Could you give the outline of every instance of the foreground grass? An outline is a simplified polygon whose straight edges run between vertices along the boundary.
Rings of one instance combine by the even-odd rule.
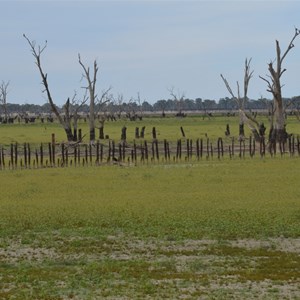
[[[196,163],[121,167],[117,166],[87,167],[59,169],[43,169],[0,172],[1,188],[0,213],[0,299],[62,299],[69,298],[84,299],[107,298],[179,298],[183,297],[208,299],[257,298],[263,293],[266,299],[299,299],[300,197],[299,172],[300,162],[299,158],[275,159],[262,159],[207,161]]]

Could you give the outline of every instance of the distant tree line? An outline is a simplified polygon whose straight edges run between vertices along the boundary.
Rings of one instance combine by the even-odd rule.
[[[204,99],[200,98],[192,99],[187,98],[180,101],[180,105],[177,100],[171,99],[166,100],[164,99],[159,100],[152,104],[146,101],[140,102],[132,100],[132,98],[129,102],[111,101],[102,105],[101,111],[105,113],[120,114],[134,112],[139,114],[143,112],[159,112],[172,111],[176,112],[181,111],[202,111],[206,112],[218,110],[223,111],[232,111],[238,109],[236,99],[227,97],[219,99],[219,101],[208,99]],[[46,103],[42,105],[32,104],[19,104],[7,103],[6,108],[6,113],[10,114],[15,113],[24,114],[29,113],[40,114],[42,113],[51,115],[52,111],[50,104]],[[272,100],[264,98],[261,98],[256,100],[248,99],[245,103],[245,110],[268,110],[272,104]],[[295,96],[295,97],[283,99],[286,107],[289,107],[291,110],[300,111],[300,96]],[[84,104],[79,108],[79,112],[84,113],[89,113],[89,104]],[[1,107],[1,114],[5,113],[3,105]],[[56,107],[60,110],[64,109],[61,107]]]

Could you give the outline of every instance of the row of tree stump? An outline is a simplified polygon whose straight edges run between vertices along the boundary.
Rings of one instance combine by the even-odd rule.
[[[246,156],[254,157],[256,155],[263,157],[268,153],[272,156],[280,154],[281,156],[287,154],[291,156],[297,155],[300,156],[300,137],[291,136],[285,144],[280,144],[275,147],[269,147],[265,139],[258,142],[251,137],[245,140],[239,140],[232,138],[230,143],[226,142],[220,137],[215,142],[208,138],[204,139],[179,139],[175,142],[170,142],[165,139],[161,141],[154,139],[150,142],[145,140],[131,143],[131,144],[124,140],[116,142],[113,140],[108,140],[104,143],[100,142],[85,144],[73,144],[67,143],[57,144],[52,136],[52,142],[33,147],[28,143],[21,144],[16,143],[6,147],[0,145],[0,169],[11,168],[9,169],[39,167],[62,167],[76,165],[99,165],[107,163],[142,162],[176,161],[208,158],[216,158],[220,159],[227,155],[231,158],[236,156],[243,158]]]

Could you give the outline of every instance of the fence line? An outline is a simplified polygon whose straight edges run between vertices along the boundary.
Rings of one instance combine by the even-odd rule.
[[[0,144],[0,170],[8,169],[29,168],[61,167],[99,165],[110,163],[116,163],[159,162],[161,161],[168,162],[172,161],[179,162],[183,160],[188,161],[194,159],[198,160],[205,159],[222,159],[224,156],[245,158],[246,156],[251,157],[258,156],[263,157],[268,153],[272,156],[279,155],[300,156],[300,137],[290,136],[285,143],[281,143],[277,145],[270,144],[263,138],[258,142],[251,136],[247,139],[240,140],[232,138],[229,142],[224,141],[221,137],[214,141],[210,140],[209,138],[192,140],[187,138],[179,139],[175,142],[170,142],[165,139],[161,141],[154,139],[152,141],[142,140],[134,141],[131,144],[123,140],[116,143],[114,140],[108,140],[104,142],[99,141],[87,144],[79,143],[74,144],[66,143],[57,144],[53,142],[41,144],[37,147],[27,143],[21,144],[15,143],[5,147]]]

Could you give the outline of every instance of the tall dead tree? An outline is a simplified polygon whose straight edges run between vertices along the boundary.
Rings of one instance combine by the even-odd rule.
[[[58,109],[53,100],[48,83],[47,77],[47,73],[44,72],[42,67],[41,60],[41,56],[47,46],[47,41],[45,41],[45,43],[43,47],[42,48],[39,44],[37,47],[35,41],[31,41],[24,33],[23,35],[24,37],[27,41],[30,47],[33,57],[34,55],[36,65],[37,65],[40,75],[42,79],[42,84],[44,88],[43,92],[46,92],[49,103],[53,112],[56,116],[60,123],[64,129],[67,136],[67,140],[70,142],[75,140],[74,137],[72,130],[69,109],[70,102],[69,97],[67,100],[64,106],[65,116],[61,115]]]
[[[239,129],[239,135],[240,139],[244,139],[244,123],[246,122],[248,126],[253,134],[256,140],[260,139],[259,129],[259,125],[257,121],[245,112],[245,103],[248,98],[247,96],[248,92],[249,84],[253,74],[253,71],[250,70],[250,67],[251,59],[245,59],[244,78],[243,93],[243,97],[241,97],[240,92],[240,88],[238,80],[237,83],[237,96],[234,94],[226,78],[221,74],[221,77],[228,91],[232,97],[236,101],[239,111],[240,120]]]
[[[3,108],[5,121],[7,122],[8,118],[7,103],[7,99],[8,89],[10,82],[8,81],[9,82],[2,81],[0,85],[0,104],[1,104]]]
[[[96,60],[94,60],[93,69],[93,73],[91,76],[90,69],[90,68],[85,66],[82,62],[80,55],[79,53],[78,55],[78,60],[84,72],[83,77],[87,80],[87,84],[88,84],[85,88],[88,90],[89,94],[90,103],[89,110],[89,123],[90,137],[90,141],[94,141],[95,139],[95,105],[97,97],[96,91],[96,87],[97,75],[99,68]]]
[[[286,125],[285,120],[285,109],[283,100],[282,96],[282,92],[281,77],[286,70],[286,69],[282,67],[284,60],[289,52],[294,46],[294,42],[297,37],[300,33],[299,29],[295,28],[295,33],[283,54],[282,55],[280,45],[278,40],[276,40],[276,64],[274,67],[274,63],[272,60],[268,65],[268,70],[270,74],[265,77],[258,76],[267,83],[268,88],[267,89],[268,92],[272,93],[273,97],[273,111],[271,127],[270,134],[270,141],[274,142],[285,143],[287,139]]]

